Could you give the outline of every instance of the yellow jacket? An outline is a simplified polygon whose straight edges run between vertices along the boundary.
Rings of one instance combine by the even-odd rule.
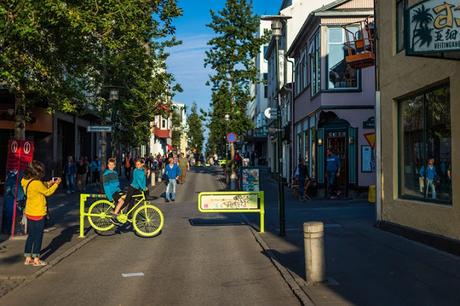
[[[46,184],[39,180],[35,180],[30,183],[27,188],[27,184],[32,180],[28,179],[22,179],[21,184],[27,197],[25,209],[25,214],[31,216],[45,216],[47,213],[46,197],[51,195],[55,192],[58,187],[58,184],[54,184],[48,188]]]

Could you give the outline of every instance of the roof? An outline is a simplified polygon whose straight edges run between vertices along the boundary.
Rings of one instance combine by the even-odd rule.
[[[300,44],[303,37],[306,33],[307,28],[312,25],[315,17],[360,17],[358,16],[366,17],[372,15],[374,15],[374,11],[368,8],[338,9],[333,9],[344,4],[353,0],[336,0],[315,10],[310,13],[293,41],[287,53],[288,56],[292,57],[293,52],[294,52],[299,44]]]

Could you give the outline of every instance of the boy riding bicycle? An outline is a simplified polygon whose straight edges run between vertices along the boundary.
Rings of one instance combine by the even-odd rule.
[[[109,201],[113,201],[116,205],[121,207],[124,202],[123,194],[121,190],[118,175],[118,173],[114,170],[116,166],[116,162],[115,158],[109,158],[108,160],[107,167],[103,174],[103,186],[104,192],[106,196]]]

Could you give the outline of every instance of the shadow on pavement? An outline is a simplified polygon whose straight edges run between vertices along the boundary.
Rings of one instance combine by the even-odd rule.
[[[12,264],[17,263],[23,260],[23,258],[24,258],[22,254],[18,254],[10,256],[0,259],[0,264]]]
[[[247,225],[246,223],[240,220],[234,220],[226,218],[193,218],[189,219],[189,221],[192,226],[224,226]]]
[[[52,255],[52,254],[58,250],[64,245],[72,240],[73,235],[78,231],[79,227],[78,225],[75,226],[67,227],[62,230],[60,234],[53,238],[52,240],[45,249],[42,249],[41,255],[42,259],[45,259]]]

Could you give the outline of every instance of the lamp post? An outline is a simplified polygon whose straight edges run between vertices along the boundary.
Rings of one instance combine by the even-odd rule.
[[[225,135],[224,139],[225,137],[226,156],[226,160],[228,160],[228,148],[229,146],[227,138],[228,130],[228,124],[230,120],[230,116],[229,114],[225,114],[225,122],[226,122],[225,124],[226,128]]]
[[[279,235],[284,237],[286,233],[285,228],[285,209],[284,188],[282,178],[282,129],[281,106],[281,102],[279,90],[280,86],[279,71],[280,71],[279,54],[279,41],[283,34],[283,24],[285,24],[287,20],[291,18],[290,16],[276,15],[261,16],[261,20],[266,20],[271,21],[272,38],[275,40],[275,66],[276,80],[275,99],[277,103],[277,151],[278,185],[278,197],[279,219]]]

